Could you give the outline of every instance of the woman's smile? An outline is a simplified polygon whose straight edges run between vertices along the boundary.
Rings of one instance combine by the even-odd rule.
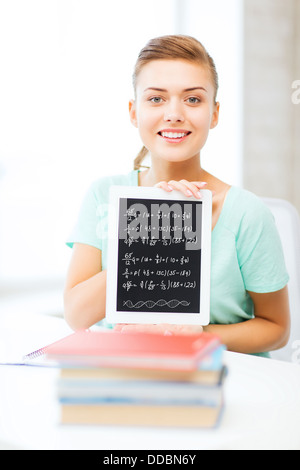
[[[191,132],[186,130],[174,128],[170,128],[172,129],[164,129],[158,132],[158,135],[163,138],[165,142],[173,144],[180,143],[186,140],[187,138],[191,133]]]

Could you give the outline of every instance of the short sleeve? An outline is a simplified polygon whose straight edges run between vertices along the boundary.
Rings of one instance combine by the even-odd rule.
[[[107,202],[101,200],[101,195],[95,193],[95,185],[92,185],[87,192],[83,200],[76,223],[71,233],[66,242],[68,246],[72,247],[74,243],[81,243],[93,246],[101,250],[103,247],[103,239],[105,238],[107,231]]]
[[[270,210],[257,198],[250,210],[246,211],[241,221],[236,241],[237,250],[240,268],[246,290],[260,293],[273,292],[281,289],[287,284],[289,277],[286,269],[282,246],[278,231],[275,222],[274,217]]]
[[[89,245],[97,248],[102,251],[102,268],[106,270],[107,264],[108,232],[108,218],[109,210],[113,210],[109,205],[109,190],[112,185],[117,185],[138,186],[138,171],[134,170],[126,175],[115,175],[100,178],[93,182],[86,193],[82,203],[76,223],[69,237],[67,238],[66,243],[69,247],[73,247],[74,243],[80,243]]]

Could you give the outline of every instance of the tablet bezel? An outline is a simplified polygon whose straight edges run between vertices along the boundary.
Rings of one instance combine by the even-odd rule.
[[[182,325],[205,325],[209,324],[210,314],[210,284],[211,262],[211,242],[212,220],[212,193],[208,190],[201,190],[201,199],[185,196],[181,192],[174,190],[171,192],[167,192],[160,188],[152,187],[111,186],[109,197],[108,230],[107,282],[106,295],[106,320],[112,324],[160,324],[162,323]],[[141,200],[147,199],[171,201],[176,200],[186,202],[193,201],[198,202],[202,202],[201,221],[201,269],[200,288],[199,292],[200,298],[200,312],[184,313],[145,311],[132,312],[126,311],[118,311],[116,303],[117,283],[118,276],[119,226],[119,214],[120,200],[121,198]]]

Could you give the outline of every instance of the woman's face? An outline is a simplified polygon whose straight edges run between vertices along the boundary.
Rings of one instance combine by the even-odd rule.
[[[207,139],[209,130],[217,125],[219,112],[219,104],[214,101],[215,92],[210,73],[205,66],[182,60],[155,60],[144,66],[138,76],[136,88],[136,99],[131,101],[129,106],[131,122],[138,128],[142,141],[150,153],[152,158],[158,158],[173,162],[179,162],[198,156]]]

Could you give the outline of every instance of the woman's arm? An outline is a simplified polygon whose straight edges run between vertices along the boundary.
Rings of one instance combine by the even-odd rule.
[[[290,320],[288,290],[286,287],[278,291],[271,293],[265,293],[261,294],[249,292],[254,304],[254,318],[240,323],[225,325],[210,325],[203,327],[204,331],[208,331],[217,334],[223,343],[227,346],[228,350],[245,353],[255,353],[271,351],[283,347],[288,341],[290,329]]]
[[[277,349],[284,346],[288,341],[290,329],[290,318],[288,292],[287,286],[281,290],[271,293],[257,294],[259,293],[249,292],[254,304],[254,318],[240,323],[221,325],[209,325],[204,327],[203,330],[212,332],[218,335],[229,350],[246,353],[254,353],[265,352]],[[187,189],[197,198],[197,192],[203,187],[203,183],[193,182],[189,182],[182,180],[178,182],[173,181],[157,183],[157,186],[168,191],[172,190],[168,187],[170,186],[186,194]]]
[[[64,315],[67,322],[73,330],[88,328],[102,319],[105,315],[106,291],[106,271],[101,271],[101,251],[94,247],[83,244],[74,244],[72,256],[67,276],[64,293]]]
[[[289,337],[290,323],[288,293],[287,286],[285,288],[276,292],[263,294],[250,293],[254,303],[255,313],[255,318],[239,323],[225,325],[219,324],[213,324],[203,327],[203,330],[218,335],[222,343],[226,345],[227,349],[231,351],[243,353],[255,353],[266,352],[277,349],[284,346],[287,342]],[[183,333],[187,334],[197,333],[201,333],[201,328],[196,326],[182,326],[179,328],[175,325],[121,325],[117,328],[127,331],[151,331],[165,333],[179,334]]]

